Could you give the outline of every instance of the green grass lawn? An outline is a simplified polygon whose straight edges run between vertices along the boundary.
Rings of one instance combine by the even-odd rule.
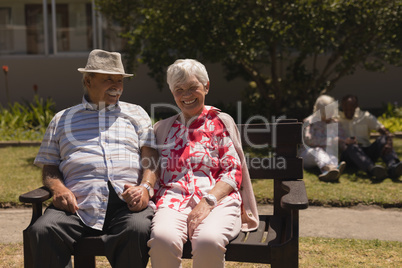
[[[402,207],[402,188],[401,179],[394,181],[387,179],[380,183],[372,183],[365,173],[348,168],[345,173],[341,176],[339,183],[327,183],[319,181],[317,177],[319,169],[304,171],[304,179],[310,204],[315,205],[348,206],[359,204],[374,204],[385,207]],[[0,160],[2,164],[0,168],[0,207],[15,206],[21,205],[18,200],[18,196],[23,193],[42,185],[41,178],[41,170],[33,165],[33,161],[38,151],[39,146],[10,147],[0,148]],[[270,203],[273,199],[273,189],[271,180],[253,180],[253,184],[254,192],[259,203]],[[394,144],[396,150],[399,156],[402,156],[402,139],[395,139]]]
[[[299,263],[301,268],[321,267],[319,268],[328,267],[382,267],[397,268],[402,267],[402,242],[371,240],[341,239],[306,237],[308,238],[300,238],[300,242]],[[23,267],[23,252],[22,243],[15,243],[11,244],[0,244],[0,267]],[[254,264],[234,262],[226,262],[226,267],[231,268],[236,268],[240,267],[249,268],[258,268],[269,267],[269,265],[261,264]],[[110,267],[105,257],[96,257],[97,267],[104,268]],[[192,267],[191,260],[183,260],[183,267],[188,268]],[[149,263],[148,267],[152,267]]]
[[[40,147],[36,146],[28,147],[10,147],[0,148],[0,163],[2,163],[0,169],[0,207],[19,204],[18,198],[20,194],[26,192],[42,185],[41,178],[41,169],[33,165],[34,159]]]

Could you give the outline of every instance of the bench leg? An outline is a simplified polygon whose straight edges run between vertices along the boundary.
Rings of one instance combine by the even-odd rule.
[[[291,240],[287,245],[283,247],[275,248],[273,247],[271,250],[272,255],[271,262],[271,268],[295,268],[299,267],[299,256],[298,252],[299,248],[298,244],[298,240]]]
[[[23,233],[23,246],[24,264],[24,268],[33,268],[33,263],[32,252],[30,246],[30,242],[26,230],[24,230]]]
[[[85,255],[75,255],[74,258],[74,267],[77,268],[94,268],[96,267],[95,256]]]

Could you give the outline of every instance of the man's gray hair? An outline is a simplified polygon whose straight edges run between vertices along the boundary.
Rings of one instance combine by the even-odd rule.
[[[87,94],[88,93],[88,89],[87,89],[85,81],[86,81],[87,77],[91,78],[95,76],[95,73],[89,72],[84,72],[82,77],[82,81],[84,92],[84,94]]]
[[[195,76],[199,82],[206,86],[209,81],[208,73],[207,72],[205,66],[201,63],[193,59],[178,59],[173,64],[168,67],[167,74],[167,82],[171,91],[176,87],[174,86],[180,85],[186,82],[190,76]]]

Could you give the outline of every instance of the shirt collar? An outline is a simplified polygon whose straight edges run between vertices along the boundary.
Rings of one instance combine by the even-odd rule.
[[[97,104],[91,103],[87,101],[87,98],[85,94],[82,99],[82,103],[83,107],[87,110],[95,111],[99,110],[99,108]],[[118,103],[110,105],[106,107],[106,111],[113,110],[119,107],[119,101],[116,102]]]
[[[209,106],[205,105],[202,112],[201,113],[197,118],[192,119],[190,125],[188,126],[192,128],[197,127],[205,121],[209,114],[210,116],[212,112],[213,113],[220,112],[220,109],[216,108],[217,107]],[[180,122],[179,118],[184,114],[180,113],[177,117],[176,119],[179,123]],[[185,125],[182,123],[181,123],[181,124]]]
[[[190,127],[193,128],[197,128],[202,124],[204,123],[207,118],[211,118],[216,112],[220,111],[219,109],[212,106],[204,106],[204,108],[200,115],[191,123]]]

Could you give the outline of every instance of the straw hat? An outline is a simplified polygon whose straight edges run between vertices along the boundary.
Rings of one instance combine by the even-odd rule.
[[[110,74],[114,74],[123,75],[123,77],[130,77],[134,74],[126,74],[123,65],[121,58],[121,54],[117,52],[110,52],[98,49],[94,49],[96,50],[91,51],[89,55],[87,63],[85,68],[78,68],[78,71],[82,73],[89,72],[95,73]]]

